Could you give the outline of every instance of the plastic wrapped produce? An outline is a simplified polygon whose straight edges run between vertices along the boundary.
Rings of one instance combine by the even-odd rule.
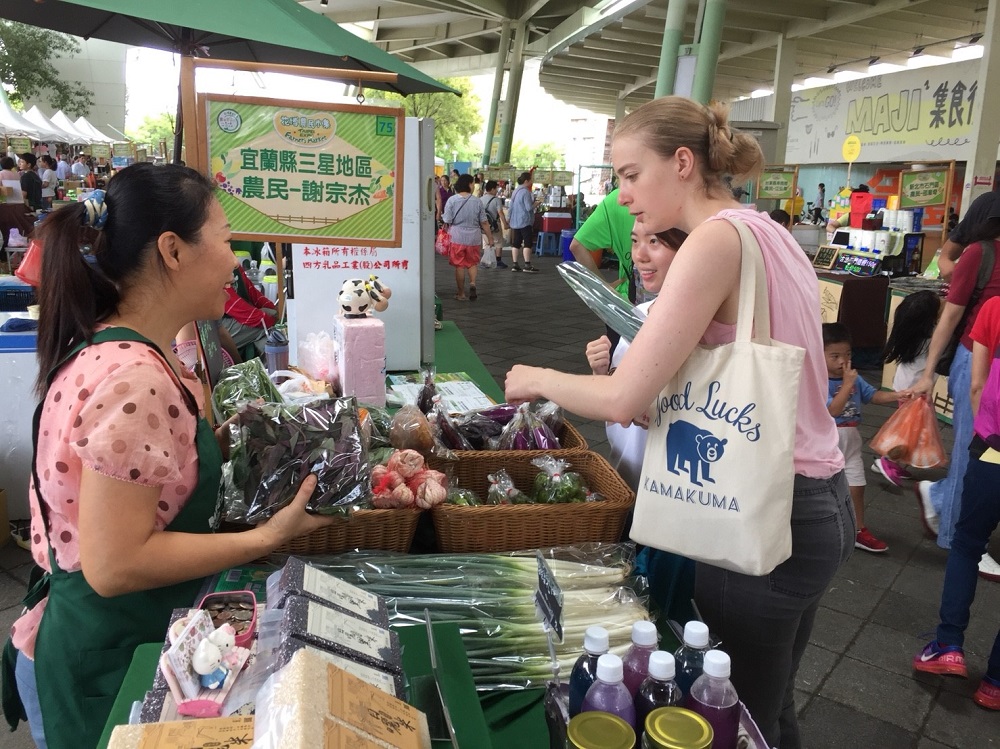
[[[597,496],[588,497],[590,491],[580,473],[566,470],[571,466],[567,461],[549,456],[542,456],[530,462],[541,470],[536,476],[532,497],[536,503],[570,503],[587,501],[589,497],[596,500]]]
[[[516,414],[505,428],[499,438],[497,449],[504,450],[537,450],[560,449],[559,441],[548,426],[535,414],[530,411],[530,404],[525,403],[520,406]]]
[[[223,371],[213,391],[213,406],[224,421],[237,413],[244,404],[258,400],[274,403],[283,403],[284,399],[272,382],[260,359],[253,359],[231,366]]]
[[[501,469],[495,473],[488,475],[489,487],[485,504],[492,505],[521,504],[531,503],[531,498],[515,486],[512,479],[506,469]]]

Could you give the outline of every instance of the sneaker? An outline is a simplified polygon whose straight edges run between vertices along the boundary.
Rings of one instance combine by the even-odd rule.
[[[904,478],[904,473],[897,463],[886,457],[879,457],[872,463],[872,470],[881,475],[892,484],[895,486],[900,487]]]
[[[882,553],[888,550],[887,544],[873,536],[867,527],[859,529],[856,536],[855,547],[859,549],[873,553]]]
[[[529,264],[526,264],[524,270],[525,272],[534,273],[538,272],[538,269],[534,267],[531,263],[527,263]]]
[[[522,272],[522,269],[519,264],[515,263],[514,263],[510,269],[513,272]]]
[[[963,650],[960,646],[948,645],[942,645],[935,640],[930,642],[913,660],[913,670],[934,674],[968,677]]]
[[[499,269],[506,269],[508,266],[503,260],[499,259],[497,261],[496,267]]]
[[[988,552],[983,555],[980,561],[978,568],[978,573],[981,578],[994,582],[1000,582],[1000,563],[993,559]]]
[[[987,676],[983,679],[973,697],[973,700],[982,707],[992,710],[1000,710],[1000,680],[994,679]]]
[[[914,491],[918,500],[921,512],[920,517],[925,529],[926,535],[930,538],[937,538],[939,530],[939,517],[933,506],[930,494],[930,488],[933,482],[927,481],[919,481],[914,486]]]

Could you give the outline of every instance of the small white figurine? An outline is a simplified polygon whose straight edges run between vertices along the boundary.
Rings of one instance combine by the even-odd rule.
[[[222,662],[228,669],[234,668],[239,661],[239,655],[236,651],[235,638],[236,631],[232,625],[227,623],[222,625],[209,635],[208,640],[214,643],[220,649]]]
[[[222,665],[222,653],[218,645],[207,638],[200,641],[192,658],[192,666],[195,672],[199,674],[199,680],[203,688],[218,689],[223,685],[229,673],[229,669]]]
[[[359,318],[367,316],[372,310],[380,312],[385,311],[388,306],[388,300],[392,293],[390,289],[379,281],[378,276],[370,275],[368,282],[361,279],[350,279],[344,282],[338,298],[342,313],[348,318]]]

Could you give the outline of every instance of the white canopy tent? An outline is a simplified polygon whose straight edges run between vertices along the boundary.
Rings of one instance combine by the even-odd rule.
[[[0,136],[30,137],[34,140],[47,140],[49,136],[54,136],[54,133],[43,132],[13,109],[4,90],[0,86]]]
[[[72,124],[82,133],[91,135],[91,143],[100,143],[111,144],[117,141],[113,138],[107,136],[90,123],[85,117],[81,116]]]
[[[60,110],[53,115],[49,120],[67,134],[72,134],[77,139],[72,142],[85,144],[93,142],[93,138],[90,134],[81,132],[68,117],[67,115]]]
[[[87,142],[81,136],[63,131],[46,117],[37,106],[33,106],[31,109],[24,113],[24,118],[36,126],[41,130],[46,130],[54,133],[58,133],[60,137],[56,139],[59,142],[66,143],[71,145],[78,144],[83,144]]]

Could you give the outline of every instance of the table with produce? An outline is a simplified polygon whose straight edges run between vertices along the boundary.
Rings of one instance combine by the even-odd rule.
[[[707,627],[695,620],[682,629],[655,608],[624,527],[635,498],[631,489],[551,403],[489,405],[456,412],[431,371],[418,376],[413,401],[380,408],[337,393],[335,384],[307,372],[268,374],[258,359],[224,370],[211,398],[217,419],[230,421],[231,457],[224,467],[217,522],[219,532],[241,532],[289,503],[306,474],[319,479],[307,510],[336,517],[333,524],[296,540],[254,565],[227,570],[206,581],[192,608],[175,610],[163,642],[138,648],[101,743],[115,749],[250,744],[259,749],[334,747],[613,748],[617,747],[765,747],[728,681],[729,657],[712,647]]]

